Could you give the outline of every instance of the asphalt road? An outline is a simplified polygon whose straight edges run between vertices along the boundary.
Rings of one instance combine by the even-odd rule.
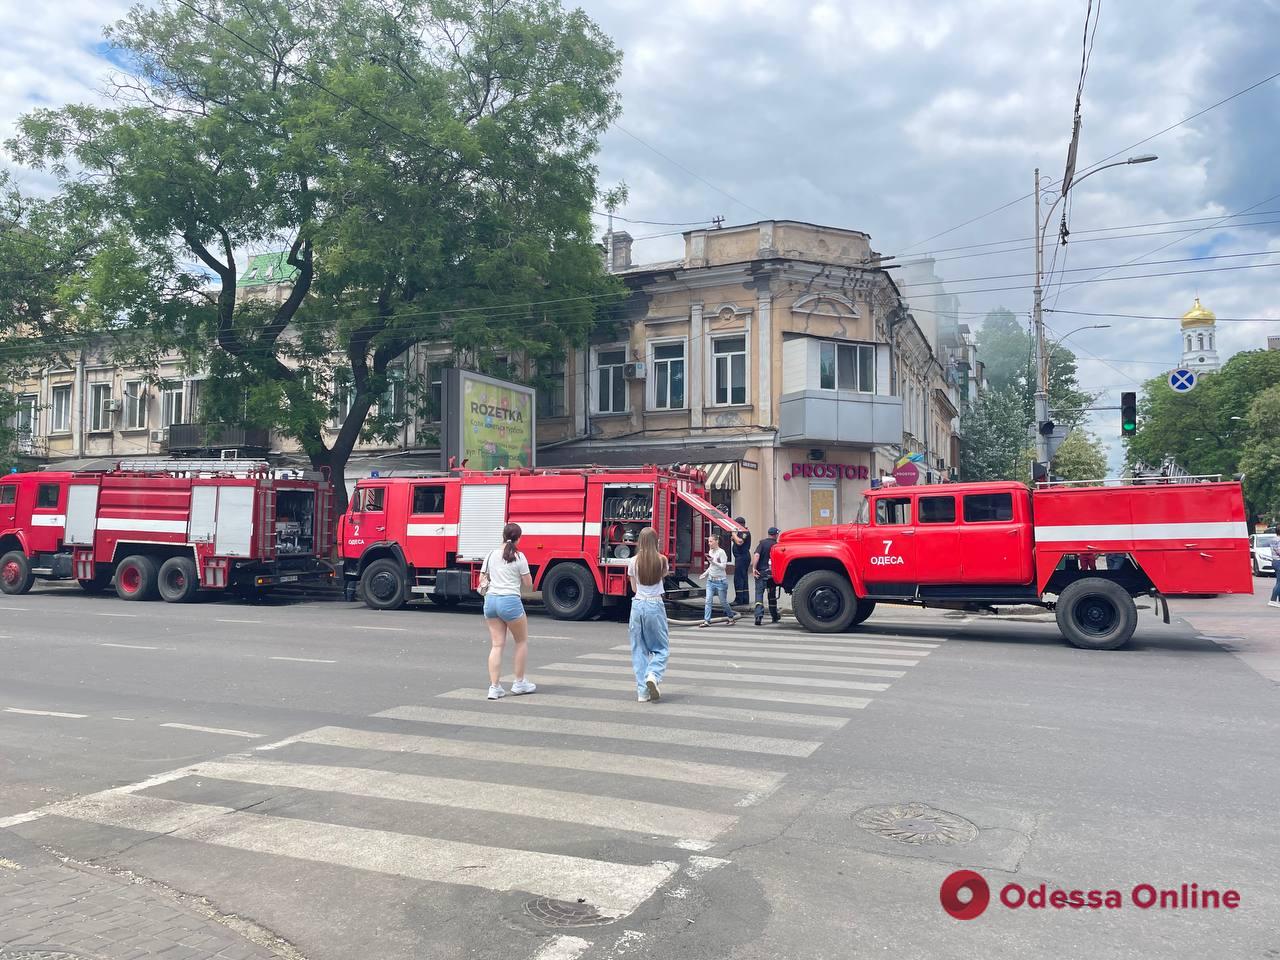
[[[1177,602],[1170,627],[1146,613],[1130,649],[1092,654],[1065,646],[1050,623],[879,610],[859,633],[833,638],[805,634],[793,624],[673,630],[671,666],[660,705],[635,703],[623,624],[531,620],[533,696],[485,701],[487,638],[476,610],[376,613],[351,603],[140,605],[53,588],[0,599],[0,828],[78,861],[134,872],[261,924],[309,960],[444,958],[565,958],[1129,957],[1278,956],[1280,761],[1280,612],[1267,607],[1268,578],[1253,596]],[[1007,908],[999,899],[1009,883],[1029,889],[1121,890],[1121,910]],[[1139,884],[1238,890],[1237,909],[1139,909],[1130,892]],[[939,905],[939,885],[958,867],[978,871],[990,886],[992,905],[974,921],[953,920]]]

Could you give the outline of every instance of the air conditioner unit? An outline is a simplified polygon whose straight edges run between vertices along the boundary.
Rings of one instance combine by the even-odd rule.
[[[168,428],[164,428],[150,431],[150,443],[166,443],[168,438]]]
[[[643,362],[631,362],[624,364],[623,371],[624,379],[629,380],[642,380],[646,378],[646,364]]]
[[[220,460],[238,460],[240,457],[238,449],[224,449],[220,451]]]
[[[102,408],[104,412],[118,412],[121,408],[121,401],[114,399],[107,399],[103,401]]]

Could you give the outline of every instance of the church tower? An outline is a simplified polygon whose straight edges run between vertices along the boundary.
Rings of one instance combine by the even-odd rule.
[[[1202,306],[1197,296],[1191,310],[1184,314],[1181,320],[1183,347],[1181,366],[1199,373],[1218,371],[1221,365],[1216,348],[1216,314]]]

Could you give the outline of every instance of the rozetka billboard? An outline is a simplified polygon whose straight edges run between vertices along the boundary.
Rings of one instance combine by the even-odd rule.
[[[452,369],[445,372],[442,420],[442,467],[465,463],[469,468],[487,470],[512,467],[531,467],[535,465],[535,392],[533,388],[467,371]]]

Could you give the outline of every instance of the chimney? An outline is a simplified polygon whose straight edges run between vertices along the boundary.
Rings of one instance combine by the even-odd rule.
[[[627,231],[616,231],[605,235],[607,256],[610,260],[607,265],[609,272],[614,273],[624,270],[632,266],[631,255],[632,237]]]

